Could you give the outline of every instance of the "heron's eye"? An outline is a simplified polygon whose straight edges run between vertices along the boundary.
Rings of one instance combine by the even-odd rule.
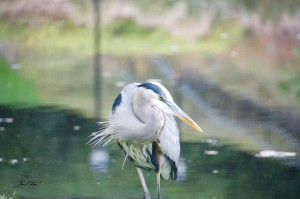
[[[164,99],[163,96],[160,95],[159,98],[159,100],[163,100]]]

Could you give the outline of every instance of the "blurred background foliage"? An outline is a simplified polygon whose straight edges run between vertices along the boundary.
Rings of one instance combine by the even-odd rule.
[[[38,95],[35,90],[33,83],[23,77],[18,73],[14,73],[13,69],[12,71],[10,67],[10,66],[2,56],[0,56],[0,84],[1,102],[6,104],[11,103],[19,103],[34,104],[38,103],[39,99]]]
[[[220,1],[196,0],[164,0],[158,1],[140,0],[116,0],[112,1],[105,0],[101,2],[101,50],[103,54],[122,56],[175,56],[194,55],[199,65],[194,72],[206,77],[235,95],[245,95],[266,106],[280,106],[299,112],[300,108],[300,91],[299,87],[300,61],[300,34],[299,13],[300,1],[276,1],[270,0],[256,1],[238,0]],[[93,6],[92,1],[73,0],[47,0],[43,1],[37,0],[2,0],[0,4],[0,51],[9,64],[19,64],[21,73],[28,79],[38,85],[45,85],[44,81],[37,78],[42,69],[46,79],[51,70],[56,70],[51,66],[72,65],[64,63],[63,57],[74,57],[74,62],[93,56]],[[218,66],[214,66],[210,61],[219,59]],[[185,64],[181,64],[183,69],[191,68]],[[45,63],[41,56],[49,60]],[[35,58],[28,59],[32,54]],[[44,62],[42,67],[40,62]]]

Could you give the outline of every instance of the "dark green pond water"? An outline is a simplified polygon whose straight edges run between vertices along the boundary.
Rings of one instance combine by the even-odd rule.
[[[142,198],[142,190],[134,167],[128,161],[122,171],[122,165],[124,158],[123,154],[118,147],[111,146],[105,149],[101,148],[92,148],[86,144],[88,140],[87,136],[97,128],[96,121],[85,118],[73,111],[67,111],[52,107],[30,108],[24,109],[1,106],[0,111],[1,118],[0,145],[0,192],[15,193],[18,198],[101,198],[105,199],[116,198]],[[257,199],[276,198],[280,199],[287,198],[292,199],[300,198],[300,171],[296,167],[288,166],[286,162],[273,159],[256,158],[252,153],[239,151],[236,147],[220,144],[217,140],[205,139],[201,142],[193,143],[183,142],[178,177],[178,181],[162,181],[162,198],[246,198]],[[146,179],[152,195],[156,192],[155,183],[155,174],[146,171]]]

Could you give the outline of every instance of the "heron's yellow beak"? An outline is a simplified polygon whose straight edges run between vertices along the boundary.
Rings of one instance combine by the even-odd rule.
[[[195,122],[183,111],[173,102],[168,102],[167,104],[171,110],[171,113],[176,116],[189,125],[195,129],[201,132],[203,132],[203,130],[195,123],[197,122]]]
[[[203,132],[203,129],[202,131],[201,127],[198,126],[197,123],[194,122],[191,118],[186,115],[187,116],[180,116],[182,117],[178,116],[182,121],[183,121],[195,129],[201,132]]]

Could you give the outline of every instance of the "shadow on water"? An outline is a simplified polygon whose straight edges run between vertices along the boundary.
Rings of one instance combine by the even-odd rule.
[[[94,120],[85,118],[73,111],[62,110],[52,107],[47,107],[20,109],[1,105],[0,110],[1,125],[0,140],[0,192],[16,193],[17,198],[142,198],[142,192],[135,169],[128,161],[121,170],[124,156],[118,147],[112,145],[106,149],[96,147],[92,149],[86,143],[88,139],[87,136],[97,128]],[[278,160],[258,158],[251,154],[234,149],[230,146],[222,145],[217,140],[207,140],[200,143],[182,143],[182,150],[179,168],[178,180],[174,182],[162,181],[162,193],[164,198],[251,198],[255,199],[268,198],[277,199],[288,198],[293,199],[300,198],[299,186],[300,182],[300,170],[294,167],[288,167]],[[155,194],[155,174],[146,172],[147,181],[151,192]],[[36,186],[26,183],[36,181]]]

